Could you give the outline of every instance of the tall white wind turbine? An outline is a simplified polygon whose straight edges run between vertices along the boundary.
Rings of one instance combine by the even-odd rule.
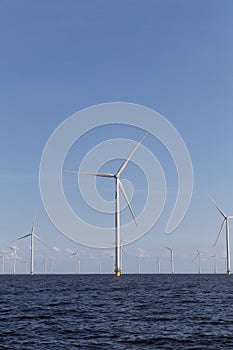
[[[174,259],[173,248],[167,247],[169,246],[163,246],[170,251],[171,257],[171,274],[174,274]]]
[[[30,268],[30,275],[34,275],[34,255],[35,247],[34,243],[35,237],[38,240],[48,248],[51,249],[51,248],[46,245],[35,232],[35,224],[36,218],[35,216],[33,223],[31,231],[31,233],[25,235],[17,239],[16,241],[23,239],[27,237],[31,237],[31,247],[30,245],[31,251]]]
[[[227,216],[223,211],[211,197],[211,199],[212,201],[215,206],[219,212],[223,217],[223,221],[218,234],[215,242],[214,245],[215,246],[222,231],[223,231],[224,225],[226,226],[226,244],[227,262],[227,274],[230,275],[231,271],[230,252],[230,247],[229,228],[229,219],[232,219],[233,217],[233,216]]]
[[[121,192],[125,200],[133,218],[136,225],[136,219],[125,191],[123,185],[120,180],[120,176],[123,171],[134,154],[139,146],[143,141],[147,135],[146,133],[134,148],[128,157],[122,164],[118,170],[115,174],[109,173],[99,173],[83,172],[79,172],[67,170],[64,171],[67,172],[77,174],[81,174],[107,178],[115,178],[115,267],[114,271],[116,276],[120,276],[122,271],[121,262],[121,251],[120,228],[120,192]]]

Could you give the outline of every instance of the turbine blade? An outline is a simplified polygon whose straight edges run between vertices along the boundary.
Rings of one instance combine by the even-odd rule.
[[[36,217],[35,215],[34,219],[31,232],[35,233],[34,232],[35,228]]]
[[[13,241],[17,241],[27,237],[31,236],[31,232],[30,234],[27,234]]]
[[[226,216],[222,209],[221,209],[212,197],[210,195],[210,198],[213,203],[217,209],[224,218],[226,218]]]
[[[79,257],[78,251],[75,252],[69,255],[72,256],[78,256]]]
[[[18,248],[17,246],[15,247],[7,247],[10,249],[15,252],[19,249]]]
[[[195,262],[197,258],[199,255],[200,254],[196,254],[196,255],[193,260],[192,262]]]
[[[132,208],[128,199],[124,188],[120,180],[119,181],[119,186],[122,193],[124,197],[128,207],[130,211],[134,221],[137,227],[137,224],[135,216]]]
[[[223,229],[224,225],[226,221],[226,219],[225,217],[220,228],[219,232],[215,241],[214,246],[216,246],[216,244],[221,233]]]
[[[198,249],[196,249],[196,251],[197,253],[192,262],[193,262],[198,258],[196,257],[200,256],[200,253]]]
[[[233,218],[233,216],[229,216],[226,218],[231,219]]]
[[[38,240],[49,249],[52,250],[51,246],[50,248],[43,240],[42,241],[38,235],[34,234],[34,237]]]
[[[66,170],[63,171],[66,172],[76,174],[80,174],[93,176],[104,177],[114,177],[114,174],[108,173],[99,173],[85,172],[81,172]]]
[[[148,134],[147,132],[136,145],[130,154],[126,160],[125,158],[125,160],[118,170],[116,174],[117,175],[119,176],[125,168],[132,157],[136,151],[140,144],[141,144]]]
[[[172,248],[171,248],[167,246],[162,246],[165,248],[171,251],[172,251]]]
[[[127,257],[127,255],[125,251],[125,250],[121,244],[120,248],[124,256]]]

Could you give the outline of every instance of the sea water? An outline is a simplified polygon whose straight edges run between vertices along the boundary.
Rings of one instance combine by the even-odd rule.
[[[0,275],[0,349],[36,349],[40,350],[79,349],[109,349],[153,349],[216,349],[233,349],[233,280],[232,276],[216,274],[210,275],[123,275],[118,278],[113,275],[36,275],[32,277],[23,275]]]

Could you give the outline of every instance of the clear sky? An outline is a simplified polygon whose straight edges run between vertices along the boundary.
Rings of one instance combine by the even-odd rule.
[[[127,272],[136,272],[136,255],[142,257],[141,272],[154,272],[156,268],[156,256],[161,257],[161,272],[169,272],[169,255],[163,245],[174,247],[175,268],[177,272],[197,272],[197,265],[192,263],[196,247],[203,255],[203,272],[213,272],[213,262],[209,256],[215,254],[221,257],[225,254],[225,242],[223,234],[214,250],[213,244],[221,224],[222,219],[208,198],[209,192],[229,215],[233,215],[232,186],[233,165],[232,161],[233,131],[233,2],[229,0],[188,0],[95,1],[55,0],[34,2],[30,1],[2,0],[0,4],[0,91],[1,145],[0,188],[1,193],[0,250],[6,250],[6,272],[12,272],[11,251],[7,248],[19,236],[30,232],[34,215],[37,216],[37,234],[49,245],[55,247],[58,253],[47,251],[40,243],[36,244],[36,272],[43,271],[43,254],[53,258],[54,272],[74,272],[75,265],[70,253],[78,248],[80,256],[82,272],[98,272],[100,259],[103,272],[112,272],[112,251],[97,250],[75,244],[59,232],[51,223],[42,204],[39,188],[39,165],[44,146],[52,132],[70,115],[84,108],[100,103],[116,101],[136,103],[156,110],[169,120],[184,139],[191,156],[194,172],[194,192],[188,214],[173,234],[167,236],[165,229],[172,203],[168,201],[163,214],[152,230],[141,239],[125,247],[125,252],[123,269]],[[177,177],[172,163],[168,156],[163,158],[163,150],[152,146],[154,141],[150,135],[145,143],[161,161],[170,193],[177,191]],[[115,137],[127,137],[137,141],[142,135],[138,132],[122,128],[117,130]],[[29,253],[29,240],[19,242],[18,256],[26,260]],[[99,142],[99,135],[91,134],[86,139],[85,147]],[[81,145],[77,145],[69,159],[70,168]],[[74,204],[79,195],[72,196],[67,186],[67,195]],[[219,271],[225,271],[224,260],[218,259]],[[18,272],[24,271],[24,264],[19,260],[17,267]],[[114,131],[104,130],[103,141]],[[65,177],[66,185],[73,180],[69,177]]]

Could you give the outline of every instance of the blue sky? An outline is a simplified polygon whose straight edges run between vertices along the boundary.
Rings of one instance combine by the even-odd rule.
[[[203,263],[207,272],[212,271],[212,261],[207,256],[214,253],[224,255],[224,234],[219,240],[217,247],[213,249],[213,243],[221,223],[221,218],[207,197],[210,192],[228,214],[233,214],[232,160],[233,100],[233,22],[233,5],[231,0],[205,0],[105,1],[60,1],[1,1],[0,6],[0,82],[1,150],[0,185],[1,193],[0,250],[6,250],[12,240],[30,231],[34,215],[37,214],[37,232],[43,240],[60,251],[58,255],[47,251],[38,244],[36,266],[37,271],[42,270],[42,254],[53,255],[55,272],[74,272],[74,263],[67,252],[79,249],[81,260],[81,271],[94,272],[98,270],[98,261],[103,260],[103,271],[111,272],[111,252],[96,250],[76,245],[61,234],[51,223],[42,204],[38,182],[39,166],[43,148],[54,129],[70,115],[84,108],[100,103],[118,101],[140,104],[156,110],[168,119],[181,134],[190,152],[194,170],[194,194],[189,211],[182,223],[172,235],[165,235],[165,227],[172,204],[168,202],[165,211],[156,225],[145,237],[125,247],[126,255],[124,264],[126,272],[135,272],[136,254],[144,257],[141,270],[147,272],[155,271],[155,256],[161,256],[161,271],[169,272],[168,253],[161,245],[174,246],[176,270],[180,272],[194,272],[196,267],[192,262],[196,247],[204,253]],[[176,176],[169,157],[163,157],[163,149],[152,147],[154,141],[148,137],[144,145],[152,148],[161,160],[171,193],[176,190]],[[132,135],[131,130],[118,130],[116,137],[127,137],[137,140],[141,137],[137,131]],[[29,241],[21,242],[18,256],[27,256]],[[5,269],[10,272],[13,268],[9,251]],[[98,135],[92,135],[87,143],[98,141]],[[224,270],[223,262],[219,260],[219,269]],[[19,263],[18,270],[23,272],[23,267]]]

